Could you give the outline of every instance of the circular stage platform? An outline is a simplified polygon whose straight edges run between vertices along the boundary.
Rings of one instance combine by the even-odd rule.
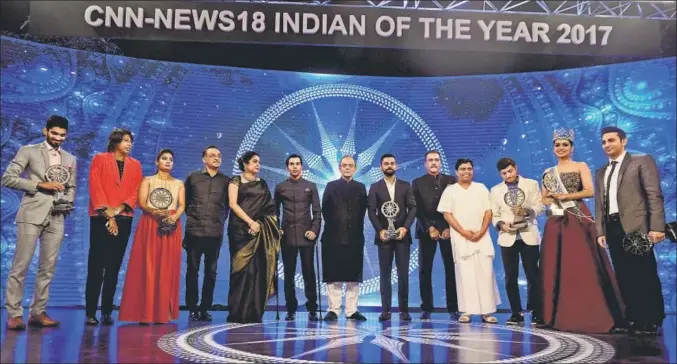
[[[268,320],[258,324],[223,324],[196,326],[168,334],[160,338],[158,342],[160,349],[173,356],[186,361],[201,362],[339,363],[343,362],[396,363],[448,362],[497,363],[527,363],[574,362],[601,363],[611,361],[616,354],[612,345],[591,336],[536,329],[529,327],[484,324],[480,323],[461,324],[451,320],[437,319],[422,321],[415,318],[410,322],[401,322],[397,319],[384,323],[378,322],[374,316],[365,322],[356,322],[343,319],[333,323],[308,322],[306,314],[299,313],[295,322]]]

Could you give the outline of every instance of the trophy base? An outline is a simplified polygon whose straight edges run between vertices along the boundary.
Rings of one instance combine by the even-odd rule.
[[[395,231],[391,232],[387,232],[387,236],[388,240],[397,240],[399,236],[399,234]]]
[[[517,230],[521,230],[527,228],[528,224],[526,221],[521,221],[523,222],[513,222],[511,225],[511,227]]]
[[[56,201],[52,209],[52,214],[68,214],[73,211],[74,207],[73,204],[68,201]]]

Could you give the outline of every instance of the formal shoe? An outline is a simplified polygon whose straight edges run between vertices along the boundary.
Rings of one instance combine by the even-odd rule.
[[[451,312],[450,315],[450,319],[453,320],[458,320],[459,316],[460,318],[460,313],[457,311],[453,312]]]
[[[44,312],[43,313],[36,315],[31,315],[31,316],[28,322],[29,325],[37,327],[55,327],[59,325],[60,323],[59,321],[53,320]]]
[[[401,312],[400,315],[400,320],[403,321],[411,321],[412,319],[411,315],[407,312]]]
[[[147,322],[140,322],[138,323],[142,326],[148,326],[151,324]]]
[[[387,321],[391,319],[391,315],[390,312],[385,311],[381,313],[378,319],[380,322]]]
[[[114,324],[114,320],[112,319],[111,314],[104,314],[102,315],[102,319],[101,321],[104,326],[111,326]]]
[[[644,324],[646,325],[637,325],[634,332],[636,336],[656,336],[658,335],[659,327],[656,325],[648,324]]]
[[[26,328],[26,324],[24,323],[23,318],[22,316],[18,316],[16,317],[12,317],[8,319],[6,325],[7,325],[7,329],[12,330],[23,330]]]
[[[199,321],[207,322],[211,322],[213,320],[212,316],[209,312],[205,311],[204,311],[199,314]]]
[[[196,311],[191,311],[189,315],[190,322],[191,321],[199,321],[201,320],[201,316],[200,312]]]
[[[358,312],[356,312],[347,318],[349,319],[359,321],[367,321],[367,318],[360,313]]]
[[[541,317],[532,315],[531,322],[531,326],[537,327],[538,328],[547,326],[544,320]]]
[[[91,326],[95,326],[99,325],[99,320],[94,316],[88,316],[86,320],[86,325]]]
[[[420,318],[422,320],[429,320],[431,317],[431,313],[426,311],[423,311]]]
[[[506,326],[507,325],[517,326],[524,323],[524,318],[522,314],[520,313],[513,313],[510,317],[506,322]]]
[[[286,321],[294,321],[295,319],[295,313],[291,312],[288,312],[285,318]]]
[[[312,310],[309,314],[309,321],[314,321],[312,322],[319,321],[319,316],[318,318],[317,312],[313,311]]]
[[[324,321],[336,321],[338,320],[338,316],[333,312],[331,311],[327,313],[324,318]]]
[[[625,327],[618,326],[611,329],[609,333],[612,334],[627,334],[629,330]]]

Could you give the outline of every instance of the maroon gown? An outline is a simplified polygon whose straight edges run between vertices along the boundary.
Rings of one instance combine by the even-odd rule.
[[[597,244],[595,225],[589,210],[583,201],[576,201],[577,207],[567,209],[563,216],[550,215],[545,225],[540,260],[540,269],[543,309],[543,318],[548,327],[563,331],[587,333],[607,333],[615,327],[622,327],[624,322],[623,315],[624,309],[615,276],[606,251]],[[576,172],[560,173],[560,178],[569,193],[580,191],[582,187],[580,175]]]

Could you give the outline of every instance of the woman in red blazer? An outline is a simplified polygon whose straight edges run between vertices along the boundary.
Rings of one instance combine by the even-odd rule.
[[[133,134],[127,129],[116,129],[109,135],[107,152],[95,155],[90,167],[89,182],[90,248],[88,258],[88,270],[86,288],[86,312],[88,325],[99,325],[96,315],[99,298],[101,296],[102,323],[111,326],[114,322],[111,316],[119,272],[131,232],[132,221],[137,203],[138,189],[143,178],[141,164],[135,159],[129,156],[133,141]]]

